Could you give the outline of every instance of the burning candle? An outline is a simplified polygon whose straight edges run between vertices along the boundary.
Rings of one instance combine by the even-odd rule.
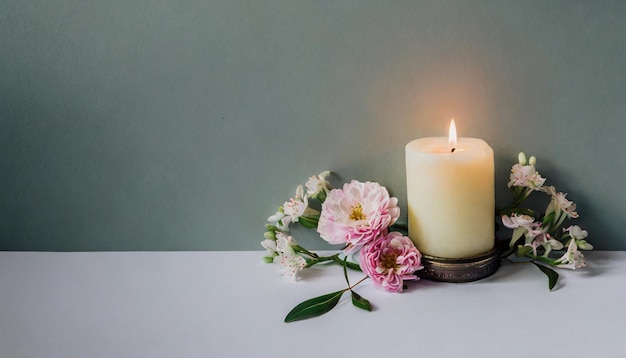
[[[448,137],[431,137],[412,140],[406,147],[406,168],[409,236],[416,246],[423,254],[444,258],[466,258],[482,254],[491,250],[494,245],[494,219],[495,205],[494,182],[494,156],[492,148],[483,140],[474,138],[457,138],[454,120],[452,119]]]

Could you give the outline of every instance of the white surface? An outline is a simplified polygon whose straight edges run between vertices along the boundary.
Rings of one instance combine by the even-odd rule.
[[[587,254],[589,266],[583,271],[560,270],[560,285],[552,292],[548,291],[546,277],[533,266],[506,263],[494,276],[478,282],[461,284],[437,283],[423,280],[410,285],[404,294],[391,294],[380,291],[366,281],[356,290],[376,306],[372,313],[352,307],[347,294],[335,309],[328,314],[314,319],[285,324],[283,318],[290,309],[301,301],[345,287],[340,266],[312,268],[296,284],[277,275],[273,265],[262,263],[260,252],[129,252],[107,253],[50,253],[0,252],[0,357],[292,357],[526,357],[530,356],[571,357],[626,357],[624,332],[626,292],[626,252],[592,252]],[[353,280],[360,279],[361,273],[354,273]]]

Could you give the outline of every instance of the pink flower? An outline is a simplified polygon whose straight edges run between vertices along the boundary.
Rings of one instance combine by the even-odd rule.
[[[400,211],[395,197],[390,197],[386,188],[374,182],[367,182],[363,183],[353,180],[352,182],[344,184],[343,189],[335,189],[331,190],[322,206],[321,214],[317,228],[321,238],[332,244],[347,244],[346,253],[352,252],[362,246],[373,241],[382,234],[386,233],[388,226],[392,225],[398,219]]]
[[[390,292],[402,292],[403,288],[403,281],[406,280],[418,279],[413,273],[418,270],[424,268],[421,265],[421,254],[415,247],[410,239],[397,232],[391,232],[377,240],[364,246],[360,253],[360,267],[373,281],[376,285]]]

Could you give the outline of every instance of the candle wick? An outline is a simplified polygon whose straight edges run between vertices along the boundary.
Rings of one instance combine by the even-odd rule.
[[[451,153],[455,152],[456,148],[453,147],[451,150]]]

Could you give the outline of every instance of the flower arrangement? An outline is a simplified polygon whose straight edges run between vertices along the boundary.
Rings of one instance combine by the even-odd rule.
[[[370,302],[355,292],[354,288],[367,279],[371,279],[374,285],[388,292],[401,293],[405,287],[405,280],[418,280],[417,271],[423,269],[421,262],[422,256],[411,240],[400,231],[406,228],[396,222],[400,215],[397,198],[390,196],[386,188],[375,182],[361,182],[354,180],[344,184],[342,188],[333,188],[327,178],[331,172],[326,171],[309,178],[304,186],[299,185],[294,196],[280,206],[275,214],[269,217],[262,246],[267,250],[263,261],[276,264],[282,274],[296,280],[300,271],[322,262],[332,262],[342,266],[347,285],[344,289],[307,300],[294,307],[286,316],[285,323],[319,316],[332,310],[346,291],[350,291],[353,305],[369,312],[372,308]],[[551,186],[544,186],[545,180],[535,169],[536,158],[531,156],[528,162],[524,153],[519,153],[519,163],[512,167],[508,185],[513,195],[513,203],[498,212],[503,225],[512,230],[507,251],[501,256],[508,259],[514,255],[533,263],[548,276],[550,290],[556,285],[558,274],[551,267],[577,269],[585,266],[584,255],[578,250],[589,250],[593,247],[585,240],[588,234],[577,225],[561,228],[567,219],[577,219],[576,205]],[[321,256],[300,246],[290,234],[290,226],[297,224],[316,229],[322,239],[329,243],[342,246],[340,252],[330,256]],[[550,201],[543,215],[530,208],[521,207],[534,191],[550,195]],[[349,282],[347,269],[361,271],[366,275],[354,285]],[[554,258],[553,253],[563,250],[563,255]],[[349,260],[358,253],[358,262]]]
[[[520,152],[518,158],[518,163],[512,167],[508,184],[513,196],[513,203],[500,211],[502,223],[505,227],[513,230],[509,243],[509,250],[503,257],[512,255],[528,258],[549,277],[549,290],[556,285],[559,275],[549,267],[566,268],[574,270],[587,266],[581,250],[592,250],[593,246],[585,240],[588,235],[587,231],[582,229],[577,225],[573,225],[563,228],[564,222],[568,219],[575,219],[579,217],[576,211],[576,204],[566,198],[567,193],[559,192],[552,186],[544,186],[545,180],[535,168],[536,158],[532,155],[527,162],[526,154]],[[543,214],[530,208],[521,207],[527,198],[536,192],[548,195],[550,200]],[[562,256],[552,257],[552,252],[566,249]]]
[[[295,307],[285,318],[285,322],[314,317],[326,313],[334,307],[345,292],[351,291],[353,305],[366,310],[371,310],[370,302],[354,292],[353,288],[369,277],[375,285],[389,292],[403,292],[404,280],[416,280],[415,271],[421,269],[421,255],[410,239],[399,232],[390,230],[400,216],[400,209],[397,205],[397,198],[390,196],[386,188],[375,182],[361,182],[354,180],[335,190],[325,178],[331,173],[326,171],[318,175],[310,177],[306,184],[306,194],[302,185],[298,186],[294,197],[284,203],[275,214],[268,218],[267,230],[262,245],[266,250],[265,261],[276,263],[283,275],[289,276],[295,279],[299,271],[319,263],[331,261],[342,265],[348,288],[308,300]],[[331,244],[342,245],[342,252],[331,256],[320,256],[298,245],[293,237],[289,235],[289,226],[296,223],[308,228],[316,228],[321,238]],[[362,271],[367,275],[352,286],[348,280],[347,269]],[[358,263],[347,260],[354,253],[360,253]],[[311,207],[311,201],[317,201],[321,207],[321,212]]]

